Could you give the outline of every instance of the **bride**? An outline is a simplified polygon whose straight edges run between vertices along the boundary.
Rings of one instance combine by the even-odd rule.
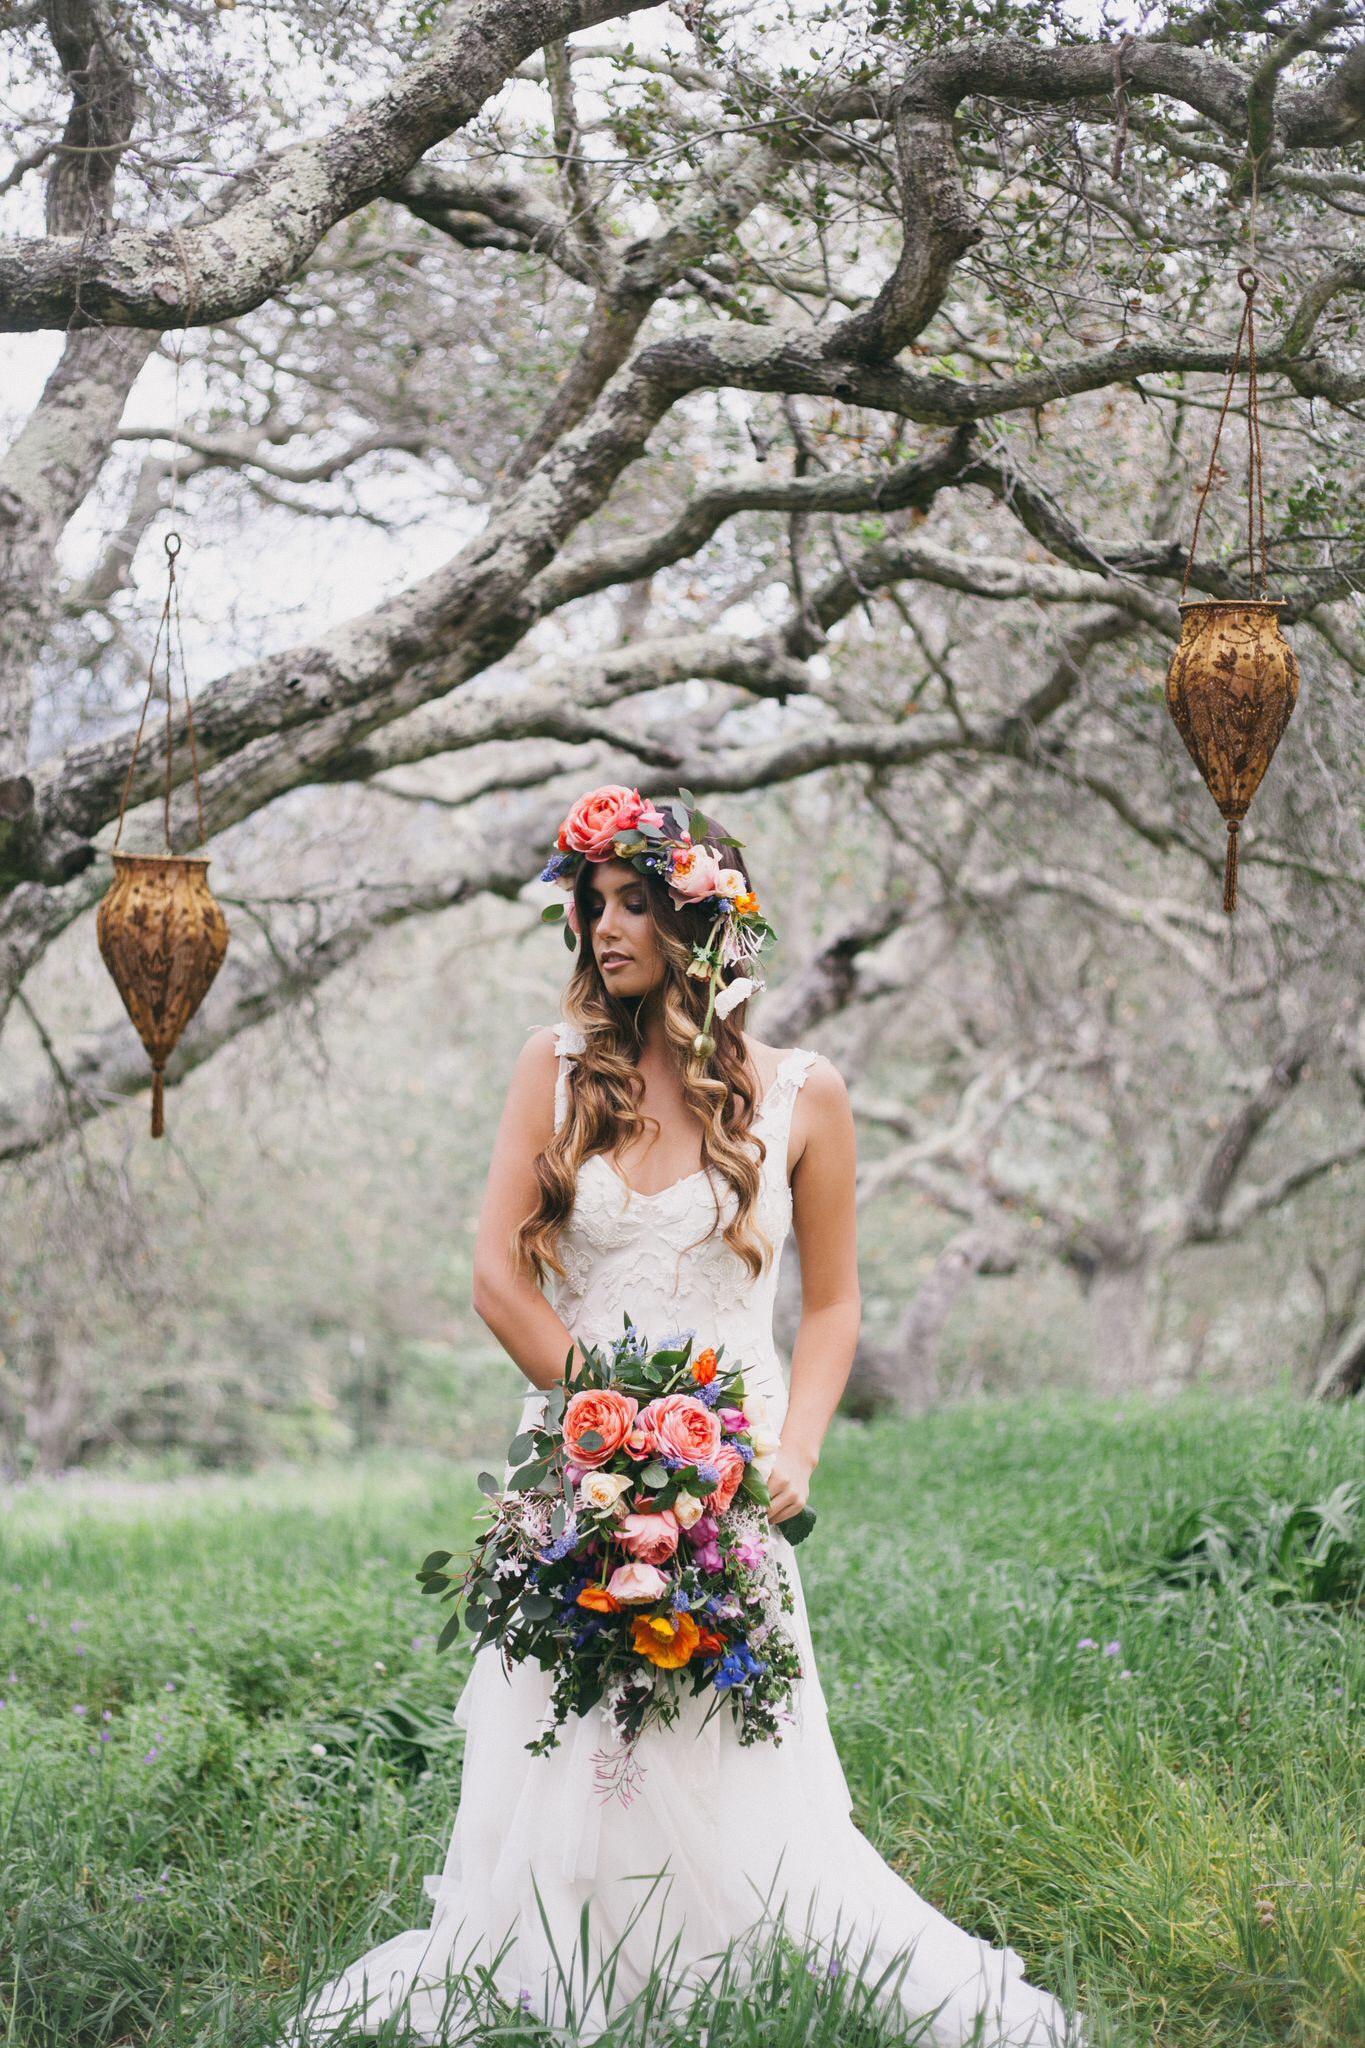
[[[572,1348],[615,1339],[628,1316],[653,1343],[686,1330],[742,1363],[746,1387],[764,1394],[774,1427],[764,1464],[775,1523],[805,1508],[823,1439],[846,1382],[859,1330],[853,1120],[843,1079],[822,1054],[767,1046],[742,1029],[761,951],[773,937],[736,843],[680,796],[655,802],[614,784],[585,795],[567,815],[542,878],[569,888],[568,929],[577,951],[558,1027],[538,1028],[517,1056],[491,1162],[475,1251],[474,1307],[530,1382],[518,1428],[533,1425]],[[960,1929],[900,1879],[857,1828],[821,1691],[795,1553],[781,1542],[802,1669],[795,1726],[780,1741],[740,1746],[732,1716],[687,1697],[677,1726],[644,1731],[639,1788],[628,1805],[603,1796],[597,1772],[606,1737],[599,1707],[569,1724],[558,1747],[536,1756],[526,1747],[546,1725],[552,1675],[529,1661],[505,1669],[494,1642],[477,1652],[455,1715],[466,1731],[461,1795],[443,1871],[425,1880],[434,1908],[429,1928],[402,1931],[351,1965],[309,2003],[300,2041],[332,2040],[316,2023],[350,2015],[349,2034],[397,2021],[399,2038],[435,2043],[471,2038],[460,1987],[482,1982],[513,2006],[593,2040],[656,1971],[692,1994],[722,1967],[733,1974],[763,1930],[783,1930],[832,1977],[847,1969],[873,1988],[897,2032],[936,2048],[1053,2048],[1085,2038],[1053,1996],[1024,1979],[1022,1957]],[[803,1306],[787,1387],[771,1331],[778,1255],[790,1229],[799,1249]]]

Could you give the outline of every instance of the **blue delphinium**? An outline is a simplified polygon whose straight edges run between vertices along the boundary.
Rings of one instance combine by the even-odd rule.
[[[720,1483],[721,1475],[719,1469],[711,1463],[700,1463],[696,1468],[699,1479],[717,1487]]]
[[[555,852],[550,857],[540,876],[542,882],[555,882],[573,863],[573,856],[565,852]]]
[[[562,1534],[538,1554],[543,1562],[557,1562],[569,1553],[577,1544],[579,1537],[574,1519],[571,1517],[567,1522]]]
[[[747,1685],[751,1679],[767,1670],[767,1665],[755,1657],[746,1643],[734,1645],[721,1661],[712,1679],[713,1686],[719,1691],[726,1691]]]

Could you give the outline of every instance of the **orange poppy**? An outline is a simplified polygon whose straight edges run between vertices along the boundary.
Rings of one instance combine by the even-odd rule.
[[[576,1604],[597,1612],[607,1613],[620,1612],[621,1602],[603,1585],[592,1583],[585,1587],[578,1595]]]
[[[633,1623],[633,1646],[637,1652],[660,1668],[675,1669],[687,1664],[698,1649],[700,1633],[694,1620],[686,1612],[675,1615],[640,1616]]]

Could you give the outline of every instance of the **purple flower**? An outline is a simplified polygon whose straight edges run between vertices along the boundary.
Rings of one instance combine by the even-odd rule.
[[[158,1755],[158,1749],[155,1745],[148,1750],[143,1759],[145,1764],[149,1764],[155,1761]]]
[[[86,1704],[82,1703],[76,1703],[73,1708],[73,1712],[79,1717],[84,1717],[88,1710]]]
[[[574,866],[574,857],[571,853],[558,851],[551,855],[540,875],[539,879],[544,882],[556,882],[567,868]]]
[[[1096,1640],[1087,1636],[1080,1639],[1077,1645],[1077,1649],[1093,1649],[1098,1647]]]
[[[1119,1640],[1115,1639],[1105,1645],[1103,1653],[1107,1656],[1115,1656],[1121,1653],[1121,1645]]]

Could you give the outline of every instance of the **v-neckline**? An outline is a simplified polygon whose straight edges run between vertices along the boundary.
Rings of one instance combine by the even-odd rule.
[[[668,1184],[662,1189],[648,1193],[637,1189],[623,1176],[605,1152],[591,1154],[591,1159],[600,1159],[614,1179],[636,1200],[644,1202],[655,1201],[694,1181],[707,1177],[710,1169],[706,1167],[696,1169]],[[802,1049],[798,1047],[791,1049],[782,1059],[754,1112],[754,1124],[764,1114],[789,1064],[797,1058]]]

